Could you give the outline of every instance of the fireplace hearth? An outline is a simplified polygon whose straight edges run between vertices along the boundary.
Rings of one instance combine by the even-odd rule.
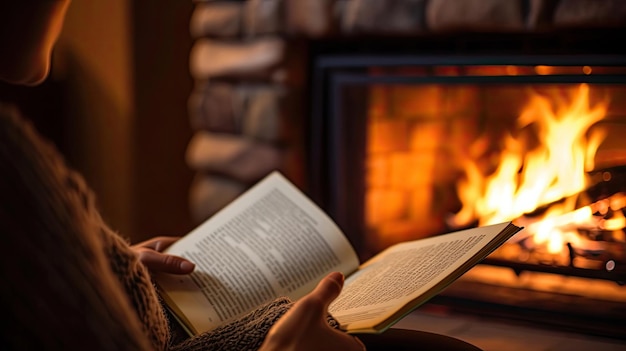
[[[492,222],[483,222],[477,217],[462,222],[463,203],[458,184],[466,180],[462,163],[490,169],[490,177],[499,172],[498,166],[510,161],[499,157],[512,151],[501,148],[502,135],[516,136],[525,142],[513,144],[521,159],[537,153],[542,141],[520,137],[530,128],[515,123],[519,116],[536,115],[538,111],[526,106],[527,95],[545,109],[552,103],[555,116],[540,116],[536,122],[542,130],[541,118],[578,123],[593,115],[587,130],[578,132],[573,124],[552,132],[558,141],[567,141],[567,133],[586,135],[582,143],[593,148],[591,170],[577,169],[587,180],[576,189],[542,202],[513,217],[490,215],[499,220],[513,220],[527,228],[437,298],[436,302],[465,311],[539,321],[548,320],[550,326],[610,337],[624,337],[620,327],[625,322],[626,240],[624,236],[624,176],[626,148],[621,136],[626,124],[626,106],[621,98],[626,91],[626,61],[623,56],[577,54],[561,55],[459,55],[438,56],[418,55],[322,55],[317,62],[316,80],[312,124],[312,149],[316,154],[309,169],[315,170],[313,193],[321,195],[317,199],[352,237],[364,259],[394,243]],[[530,207],[533,198],[520,192],[526,187],[536,188],[536,184],[552,185],[577,179],[577,173],[567,169],[561,179],[529,179],[523,185],[524,172],[538,167],[538,176],[549,175],[552,167],[559,173],[574,153],[575,146],[569,145],[566,153],[557,142],[544,156],[555,154],[559,166],[523,164],[514,169],[518,183],[496,190],[495,207],[508,208],[520,200],[506,196],[513,186]],[[557,242],[558,248],[537,244],[536,231],[552,221],[561,221],[576,214],[578,219],[561,225],[570,235]],[[488,189],[486,174],[468,190]],[[470,203],[480,202],[482,194],[470,192]],[[579,222],[579,213],[589,211],[588,222]],[[476,141],[483,149],[470,160]],[[561,105],[568,99],[577,110],[565,108]],[[593,141],[592,134],[601,132],[603,141]],[[553,208],[572,207],[555,215]],[[551,193],[554,189],[547,186],[543,193]],[[586,322],[593,316],[595,323]]]

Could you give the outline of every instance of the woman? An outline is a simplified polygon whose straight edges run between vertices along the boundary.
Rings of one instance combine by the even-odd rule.
[[[327,317],[327,306],[340,293],[344,277],[338,273],[331,274],[322,280],[314,291],[293,305],[284,299],[274,301],[233,323],[216,331],[189,338],[179,337],[162,306],[147,270],[186,274],[193,270],[193,264],[185,259],[164,254],[160,252],[177,238],[161,237],[132,246],[106,226],[99,215],[91,193],[80,176],[68,168],[52,146],[42,139],[14,108],[0,103],[0,228],[5,251],[1,259],[0,278],[4,284],[0,294],[0,303],[6,317],[0,343],[3,348],[16,349],[150,350],[157,349],[196,350],[204,349],[319,350],[365,350],[363,344],[357,339],[332,327],[332,319]],[[33,85],[41,83],[49,73],[51,52],[62,27],[69,0],[17,0],[1,2],[0,7],[0,79],[14,84]]]

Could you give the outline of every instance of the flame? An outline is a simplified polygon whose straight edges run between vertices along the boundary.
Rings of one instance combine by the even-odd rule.
[[[530,140],[521,133],[517,135],[507,134],[503,138],[504,148],[499,157],[495,171],[488,174],[481,167],[480,159],[465,157],[462,162],[467,178],[457,184],[458,192],[463,208],[449,220],[452,226],[466,226],[478,219],[479,225],[486,225],[520,218],[538,209],[559,201],[559,206],[550,206],[540,223],[534,223],[535,243],[544,243],[550,252],[559,252],[565,241],[577,241],[570,224],[588,220],[591,215],[590,208],[583,208],[575,211],[575,196],[586,188],[589,182],[587,172],[593,169],[595,153],[605,136],[600,129],[589,130],[592,125],[604,118],[608,107],[607,100],[590,107],[589,88],[588,84],[581,84],[566,97],[558,96],[554,97],[533,93],[517,121],[520,130],[536,130],[536,146],[531,146]]]

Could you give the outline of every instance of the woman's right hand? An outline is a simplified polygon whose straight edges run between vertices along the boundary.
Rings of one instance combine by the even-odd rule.
[[[330,326],[327,321],[328,307],[333,300],[339,295],[343,286],[344,276],[340,273],[336,272],[330,274],[320,281],[316,288],[310,293],[298,301],[294,305],[269,331],[259,351],[316,351],[321,350],[330,351],[334,350],[357,351],[367,350],[362,342],[357,338]]]

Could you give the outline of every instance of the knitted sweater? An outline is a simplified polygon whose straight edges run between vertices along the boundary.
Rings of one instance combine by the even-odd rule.
[[[55,148],[38,135],[31,125],[19,117],[16,110],[0,103],[0,235],[3,252],[0,256],[0,304],[4,321],[0,341],[3,349],[159,350],[255,350],[260,346],[268,329],[290,306],[290,302],[284,298],[273,301],[242,318],[214,331],[189,338],[180,333],[165,311],[147,271],[130,248],[126,240],[106,226],[96,208],[94,197],[80,175],[67,167]]]

